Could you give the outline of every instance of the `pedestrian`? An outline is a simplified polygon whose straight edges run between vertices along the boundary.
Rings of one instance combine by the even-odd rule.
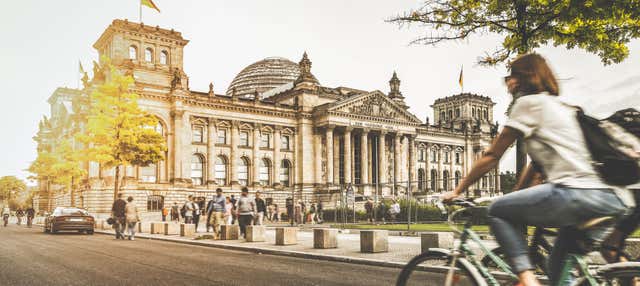
[[[198,227],[200,219],[201,214],[201,210],[205,208],[204,207],[203,202],[201,198],[195,198],[193,202],[192,201],[193,207],[193,222],[195,226],[195,232],[198,232]]]
[[[17,218],[17,225],[21,225],[22,219],[23,215],[24,217],[24,212],[20,206],[16,211],[16,214],[15,214]]]
[[[125,213],[126,202],[123,198],[123,194],[118,192],[117,198],[112,205],[111,216],[113,218],[114,222],[113,226],[115,230],[116,239],[125,239],[124,234],[125,222],[126,224]]]
[[[263,223],[264,216],[266,211],[265,201],[261,198],[261,194],[258,190],[255,197],[256,211],[255,225],[262,225]]]
[[[234,208],[232,203],[230,197],[226,197],[225,200],[225,207],[224,218],[227,225],[232,225],[233,223],[233,208]]]
[[[323,223],[324,219],[323,214],[323,204],[321,200],[319,200],[317,206],[317,217],[318,223]]]
[[[372,223],[374,219],[373,216],[373,202],[371,199],[367,199],[367,200],[364,205],[367,219],[370,223]]]
[[[293,224],[295,222],[295,209],[294,202],[293,198],[287,198],[286,201],[286,205],[287,217],[289,221]]]
[[[384,202],[380,202],[378,206],[378,221],[380,221],[384,224],[386,224],[386,220],[387,208]]]
[[[224,196],[223,197],[223,192],[221,188],[216,188],[216,195],[209,203],[207,207],[207,214],[208,222],[207,224],[213,227],[214,239],[219,239],[220,235],[220,225],[225,223],[223,220],[223,216],[225,212],[226,208],[226,200]]]
[[[274,206],[275,205],[271,204],[267,206],[267,219],[269,222],[273,222],[274,216],[273,211],[274,213]]]
[[[193,216],[195,208],[193,201],[193,196],[189,195],[187,200],[184,204],[182,208],[183,208],[183,212],[184,222],[186,224],[193,224]]]
[[[255,214],[256,208],[255,204],[255,200],[248,197],[249,192],[247,188],[243,186],[241,193],[241,197],[238,199],[236,208],[238,212],[238,219],[241,235],[246,238],[246,226],[251,224]]]
[[[305,224],[307,222],[307,218],[308,218],[306,214],[307,214],[307,209],[306,204],[302,201],[300,201],[301,213],[303,222],[301,223]]]
[[[273,221],[278,222],[280,222],[280,212],[279,208],[277,204],[273,204]]]
[[[390,218],[391,221],[396,222],[397,218],[401,211],[400,206],[397,200],[393,200],[393,204],[391,206],[389,210]]]
[[[178,222],[179,220],[179,207],[177,203],[178,202],[174,202],[173,206],[171,206],[171,220],[175,222]]]
[[[31,228],[32,226],[33,220],[35,216],[35,210],[32,206],[28,206],[30,207],[26,210],[27,220],[27,227]]]
[[[167,207],[163,207],[162,210],[162,221],[165,222],[166,220],[166,218],[169,213],[169,208]]]
[[[133,203],[134,198],[130,195],[127,199],[127,203],[125,207],[125,217],[126,221],[127,231],[129,235],[128,239],[133,241],[135,236],[136,228],[137,223],[140,221],[137,208],[135,204],[136,203]]]
[[[7,227],[9,218],[10,216],[10,208],[5,206],[2,211],[3,223],[4,227]]]
[[[237,199],[234,197],[236,196],[232,194],[230,200],[232,204],[232,223],[230,224],[235,224],[235,223],[237,216]]]
[[[310,216],[309,220],[311,224],[315,224],[316,222],[316,207],[315,203],[312,203],[310,207],[309,216]]]

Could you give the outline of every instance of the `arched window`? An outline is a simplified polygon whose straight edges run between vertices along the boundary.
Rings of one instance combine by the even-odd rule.
[[[454,111],[450,110],[449,109],[448,114],[447,120],[452,120],[453,118],[453,112]]]
[[[148,62],[152,62],[153,60],[153,49],[151,48],[146,48],[145,51],[145,61]]]
[[[425,174],[424,173],[424,169],[420,168],[418,171],[418,189],[421,191],[423,191],[425,186],[424,183],[424,178]]]
[[[221,186],[227,185],[227,162],[226,158],[222,156],[218,156],[216,159],[215,164],[215,179],[217,184]]]
[[[160,64],[165,65],[167,65],[168,61],[167,62],[168,58],[168,52],[163,50],[160,54]]]
[[[434,169],[432,169],[431,172],[430,181],[431,179],[431,190],[436,191],[437,189],[437,171]]]
[[[486,108],[484,111],[484,118],[487,119],[488,119],[488,111]]]
[[[137,58],[137,47],[133,45],[132,44],[129,48],[129,59],[136,60]]]
[[[476,112],[475,108],[472,108],[472,117],[475,118],[476,116]]]
[[[446,169],[444,172],[443,170],[443,179],[442,177],[443,183],[443,189],[446,191],[450,190],[449,189],[449,181],[448,183],[449,177],[449,173]]]
[[[269,186],[270,184],[270,175],[271,165],[269,160],[265,158],[260,161],[259,172],[259,180],[262,186]]]
[[[440,115],[440,121],[444,121],[446,120],[445,115],[446,117],[445,113],[446,115],[445,111],[442,111]]]
[[[164,203],[164,198],[163,196],[155,195],[149,195],[147,199],[147,211],[161,211],[163,207]]]
[[[460,108],[456,108],[455,111],[455,117],[458,118],[460,117]]]
[[[203,180],[203,172],[204,158],[201,156],[203,155],[196,154],[192,155],[191,172],[191,178],[194,185],[202,185],[204,181]]]
[[[291,165],[289,161],[285,159],[286,160],[282,160],[281,165],[280,172],[279,177],[280,175],[280,183],[285,187],[289,187],[290,185],[290,173]]]
[[[245,157],[241,157],[240,163],[238,167],[238,183],[243,186],[247,186],[249,181],[249,159]]]
[[[455,174],[455,186],[453,187],[457,187],[459,185],[461,177],[461,173],[458,171],[456,171]]]

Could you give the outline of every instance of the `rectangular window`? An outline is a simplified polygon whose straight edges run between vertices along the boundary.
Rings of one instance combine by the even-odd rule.
[[[203,134],[204,128],[201,126],[196,126],[198,125],[192,127],[192,140],[193,142],[202,143],[203,141]]]
[[[455,162],[456,164],[460,164],[461,162],[461,154],[457,152],[455,154]]]
[[[243,131],[239,133],[240,139],[240,146],[249,146],[249,137],[248,132]]]
[[[217,132],[217,143],[220,144],[226,144],[226,138],[227,130],[225,129],[219,129]]]
[[[290,150],[290,145],[289,136],[284,135],[282,136],[281,137],[281,149],[286,150]]]
[[[431,153],[431,162],[437,162],[437,152],[436,150],[432,150]]]
[[[269,133],[262,133],[261,138],[261,148],[270,148],[271,134]]]
[[[444,163],[450,163],[450,153],[449,151],[445,151],[444,154]]]
[[[424,149],[420,149],[418,153],[418,160],[420,161],[424,161],[425,159],[425,151]]]

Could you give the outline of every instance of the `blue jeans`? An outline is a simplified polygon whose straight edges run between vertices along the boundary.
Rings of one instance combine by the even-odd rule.
[[[575,243],[574,232],[571,231],[572,227],[593,218],[607,216],[621,217],[626,214],[627,208],[611,190],[595,189],[579,189],[550,184],[543,184],[508,194],[494,201],[488,211],[491,228],[509,260],[514,273],[535,269],[530,260],[528,253],[527,241],[525,236],[526,226],[549,227],[560,228],[553,250],[549,259],[548,274],[553,286],[557,284],[562,266],[568,253],[572,251],[572,247]],[[601,242],[607,229],[607,227],[590,229],[589,238]]]

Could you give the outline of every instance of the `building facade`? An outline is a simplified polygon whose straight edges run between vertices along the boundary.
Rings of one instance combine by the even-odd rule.
[[[164,161],[147,167],[128,166],[123,181],[123,192],[136,196],[139,206],[155,212],[162,204],[182,203],[188,195],[211,197],[217,187],[228,193],[238,192],[243,185],[263,192],[268,200],[283,205],[286,197],[308,201],[331,200],[349,186],[364,197],[376,195],[384,197],[406,195],[408,188],[413,193],[439,192],[453,189],[490,143],[498,127],[492,123],[494,103],[487,97],[471,94],[460,94],[439,99],[432,105],[435,122],[423,122],[409,111],[400,88],[400,80],[394,72],[389,82],[389,92],[369,91],[346,87],[326,87],[312,74],[312,62],[305,52],[298,64],[283,58],[266,58],[248,66],[237,75],[224,94],[216,94],[211,83],[207,92],[191,90],[188,76],[183,68],[183,49],[188,43],[179,32],[122,20],[114,20],[93,45],[101,57],[106,56],[123,73],[132,75],[135,80],[132,90],[139,94],[138,106],[159,118],[156,130],[166,138],[168,149]],[[84,89],[59,88],[50,98],[51,118],[41,123],[38,142],[45,147],[65,130],[82,127],[82,122],[70,123],[75,114],[81,112],[83,103],[98,79],[107,76],[98,67],[94,67],[94,80],[83,79]],[[87,174],[73,200],[75,204],[96,212],[108,212],[112,200],[113,170],[101,169],[99,163],[85,163]],[[472,189],[498,192],[499,180],[497,168]],[[51,198],[54,205],[70,204],[69,192],[48,193],[41,191],[40,204]]]

